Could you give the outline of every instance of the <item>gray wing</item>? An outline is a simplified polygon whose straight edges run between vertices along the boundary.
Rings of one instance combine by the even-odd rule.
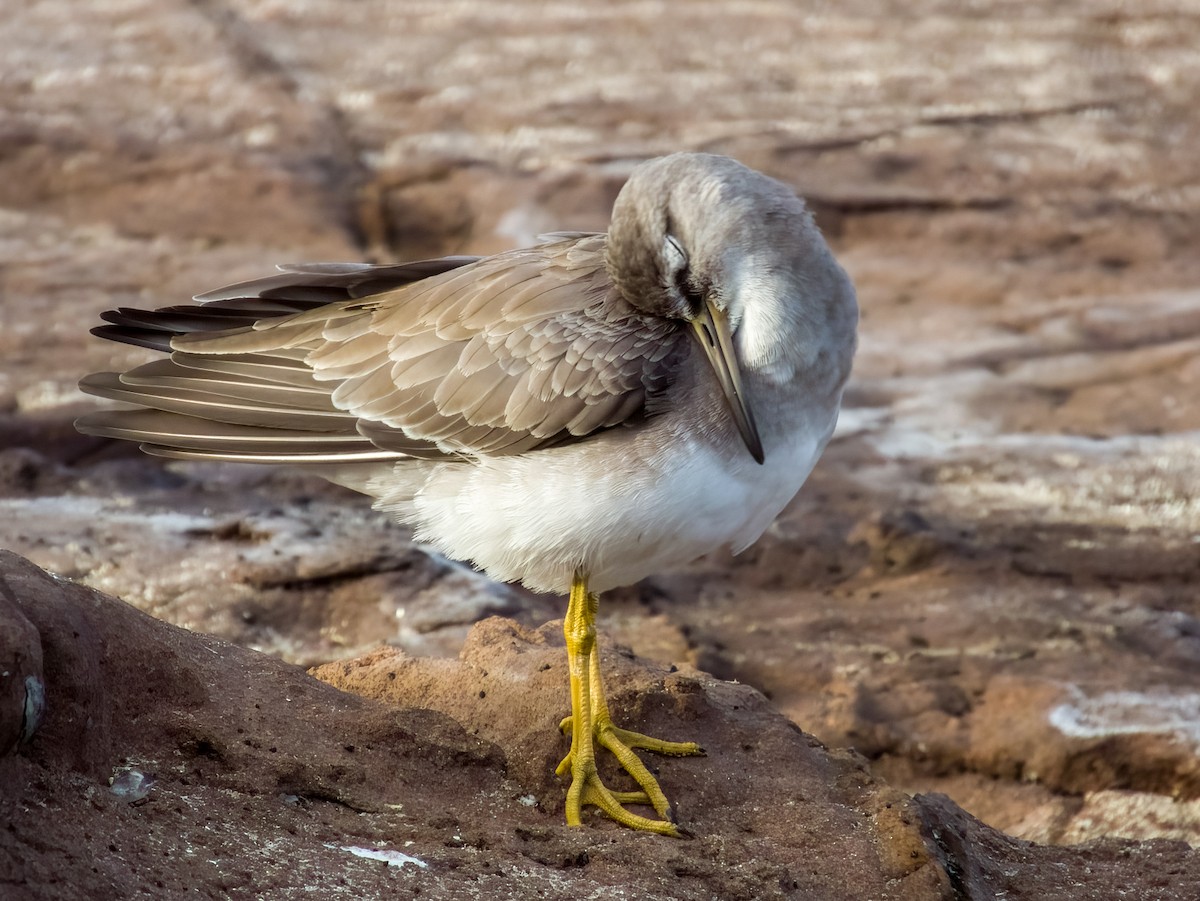
[[[645,416],[647,400],[667,389],[688,347],[684,334],[674,322],[644,315],[624,301],[609,281],[603,263],[604,236],[588,234],[465,263],[389,290],[323,304],[311,291],[329,292],[340,267],[294,267],[280,276],[201,296],[215,303],[175,311],[169,358],[123,373],[92,376],[80,383],[86,391],[144,406],[143,410],[92,414],[79,422],[83,431],[139,440],[153,453],[278,462],[347,462],[515,454],[578,439]],[[292,304],[283,314],[259,315],[265,294],[272,303]],[[209,308],[223,327],[215,331],[198,326]],[[146,330],[156,314],[143,314],[124,327]],[[364,267],[346,267],[346,278],[364,280]],[[311,304],[297,313],[296,302]]]

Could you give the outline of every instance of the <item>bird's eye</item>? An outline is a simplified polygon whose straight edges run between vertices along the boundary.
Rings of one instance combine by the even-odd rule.
[[[680,242],[672,234],[666,234],[664,242],[664,254],[671,285],[685,303],[690,314],[689,318],[693,318],[699,313],[704,301],[702,292],[696,287],[692,281],[688,258]]]
[[[702,294],[693,284],[690,278],[690,274],[687,269],[677,270],[676,277],[676,287],[680,295],[685,301],[692,318],[699,315],[704,303],[704,298]]]

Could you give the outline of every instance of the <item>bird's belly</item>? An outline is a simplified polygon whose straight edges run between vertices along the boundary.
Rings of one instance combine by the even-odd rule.
[[[797,434],[773,448],[762,466],[745,453],[731,459],[703,441],[676,438],[669,455],[614,454],[598,440],[559,448],[548,454],[537,453],[439,468],[415,498],[417,537],[451,557],[471,561],[497,580],[520,581],[533,590],[565,593],[577,568],[587,573],[594,592],[633,583],[655,572],[678,566],[726,545],[738,552],[757,539],[800,488],[824,446],[827,431]]]
[[[623,539],[605,548],[590,561],[592,586],[598,591],[635,582],[651,574],[687,563],[700,556],[727,546],[738,553],[757,540],[800,488],[816,460],[819,452],[814,448],[805,454],[789,455],[776,454],[773,462],[760,466],[747,456],[747,464],[733,469],[706,455],[696,454],[688,464],[662,476],[656,501],[621,511]]]

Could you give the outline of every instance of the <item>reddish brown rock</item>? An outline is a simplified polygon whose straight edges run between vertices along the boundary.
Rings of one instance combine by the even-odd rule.
[[[689,670],[671,672],[617,650],[605,654],[615,715],[636,729],[684,733],[705,745],[707,757],[652,762],[694,839],[678,841],[632,833],[596,816],[578,830],[561,824],[562,786],[552,774],[566,741],[554,731],[565,693],[565,661],[557,623],[531,633],[506,620],[488,619],[473,631],[459,661],[409,658],[392,650],[321,668],[315,674],[374,699],[348,694],[277,660],[169,626],[91,589],[58,580],[11,554],[0,555],[0,589],[36,632],[45,656],[46,720],[23,749],[0,756],[0,790],[7,828],[0,832],[0,884],[13,899],[249,894],[286,898],[303,890],[354,892],[356,897],[523,898],[542,890],[577,896],[616,890],[657,897],[919,899],[987,896],[1100,899],[1119,881],[1130,898],[1188,899],[1200,888],[1200,859],[1181,843],[1095,844],[1084,850],[1050,849],[1016,841],[979,824],[943,797],[908,798],[871,776],[860,756],[829,751],[779,715],[757,691]]]

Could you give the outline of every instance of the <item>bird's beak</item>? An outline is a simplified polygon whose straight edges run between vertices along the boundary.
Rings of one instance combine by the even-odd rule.
[[[691,322],[696,337],[716,374],[738,429],[752,457],[760,464],[764,463],[765,455],[752,413],[748,404],[726,314],[706,300],[697,316]]]

